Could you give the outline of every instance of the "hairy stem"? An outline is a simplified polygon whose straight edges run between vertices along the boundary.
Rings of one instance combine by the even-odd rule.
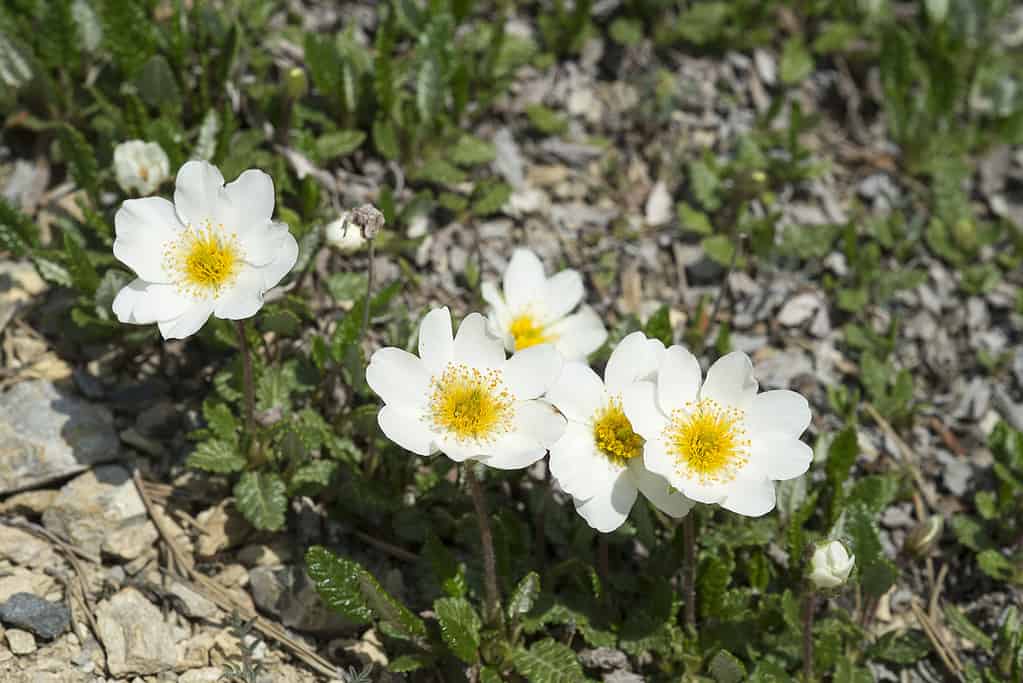
[[[682,523],[683,527],[684,563],[683,568],[683,587],[685,599],[685,613],[684,628],[688,631],[695,629],[696,621],[696,537],[695,523],[692,512],[688,512],[683,519]]]
[[[254,385],[251,352],[247,338],[244,320],[236,320],[235,323],[242,355],[243,375],[243,387],[246,433],[248,438],[252,440],[255,430]]]
[[[602,532],[598,538],[598,569],[601,580],[604,584],[603,591],[606,595],[607,589],[607,584],[610,574],[609,546],[608,535]]]
[[[477,517],[480,533],[485,576],[485,598],[486,620],[491,623],[497,623],[500,619],[501,612],[495,554],[493,540],[485,498],[480,483],[475,474],[472,461],[467,461],[463,467],[464,475],[469,485],[470,492]]]
[[[814,667],[813,662],[814,654],[813,625],[816,597],[816,590],[812,587],[808,587],[804,595],[802,609],[803,643],[803,670],[805,683],[810,683],[814,682]]]
[[[372,237],[368,239],[368,258],[367,281],[367,286],[363,310],[363,314],[360,333],[360,340],[364,340],[368,328],[374,284],[374,271],[375,249],[374,239]]]

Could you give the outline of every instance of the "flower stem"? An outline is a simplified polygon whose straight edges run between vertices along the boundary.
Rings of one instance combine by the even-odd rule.
[[[695,522],[691,510],[683,519],[682,523],[683,529],[684,562],[683,567],[683,587],[685,599],[685,616],[684,627],[686,631],[695,630],[696,620],[696,537]]]
[[[486,620],[491,623],[499,623],[501,615],[500,599],[493,539],[485,498],[480,483],[473,470],[473,461],[468,461],[463,466],[464,475],[469,485],[470,492],[477,517],[480,533],[485,576],[485,600]]]
[[[814,679],[814,669],[813,662],[814,654],[813,625],[816,597],[816,590],[812,586],[807,588],[804,594],[802,609],[803,641],[803,670],[805,683],[812,683]]]
[[[367,239],[368,245],[367,288],[364,302],[360,333],[360,340],[364,340],[366,334],[368,329],[374,284],[375,243],[372,236]]]
[[[609,549],[608,534],[601,533],[598,538],[598,569],[601,580],[604,585],[602,589],[606,595],[607,590],[607,584],[610,574],[610,568]]]
[[[244,320],[236,320],[235,323],[242,355],[244,404],[246,433],[248,439],[253,438],[255,427],[254,390],[251,352],[248,343]]]

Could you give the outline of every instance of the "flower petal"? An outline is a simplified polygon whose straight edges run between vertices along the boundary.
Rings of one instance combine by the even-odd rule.
[[[119,291],[112,304],[112,310],[120,322],[132,324],[149,324],[162,320],[171,320],[179,317],[193,304],[192,300],[180,294],[174,285],[147,282],[141,279],[135,279]]]
[[[659,509],[670,516],[676,518],[684,516],[694,506],[694,502],[672,487],[668,480],[647,470],[642,458],[633,458],[629,464],[629,470],[637,487],[649,501]]]
[[[754,437],[759,434],[781,433],[798,438],[810,424],[812,417],[807,399],[794,391],[786,390],[774,390],[756,394],[748,411],[747,426],[750,432]]]
[[[753,377],[753,366],[748,356],[742,352],[733,352],[719,358],[709,369],[700,394],[700,399],[711,399],[724,406],[745,410],[749,409],[758,387],[757,381]]]
[[[427,403],[430,389],[430,376],[423,361],[419,358],[401,349],[393,347],[385,347],[373,353],[366,371],[366,380],[371,389],[388,404],[418,411],[423,409]]]
[[[643,465],[647,471],[666,480],[672,486],[678,488],[679,479],[676,462],[666,447],[664,440],[659,437],[654,439],[649,439],[645,442],[643,452]]]
[[[726,498],[720,503],[723,508],[742,515],[752,517],[759,517],[765,515],[774,508],[776,500],[775,485],[769,481],[760,480],[760,481],[733,482]]]
[[[548,388],[561,372],[563,361],[556,349],[549,343],[526,348],[516,353],[502,365],[504,381],[514,396],[521,400],[539,398]]]
[[[584,291],[582,278],[578,271],[571,269],[566,269],[556,274],[545,282],[545,293],[543,297],[544,313],[541,322],[546,325],[558,320],[570,313],[582,300]]]
[[[418,343],[419,356],[424,362],[428,371],[432,375],[440,374],[452,359],[454,346],[453,341],[451,317],[447,306],[430,310],[424,317],[420,325]]]
[[[445,454],[448,458],[456,462],[462,462],[474,458],[478,459],[485,458],[490,449],[488,445],[484,445],[474,441],[462,441],[449,434],[439,433],[435,435],[435,444],[441,452]]]
[[[225,192],[223,176],[216,167],[205,161],[189,161],[182,166],[177,175],[174,197],[174,204],[181,222],[196,227],[208,220],[215,225],[224,224],[227,229],[238,230],[234,225],[234,212]]]
[[[418,455],[427,456],[436,452],[435,435],[416,413],[405,411],[390,405],[384,405],[378,413],[378,423],[382,431],[388,439],[405,449]]]
[[[567,317],[545,329],[548,335],[556,336],[554,344],[558,350],[566,360],[586,360],[587,356],[601,347],[607,339],[607,332],[599,316],[589,306],[584,306],[576,313]]]
[[[544,456],[550,446],[557,442],[564,434],[566,427],[566,420],[553,409],[551,405],[542,400],[518,401],[514,406],[515,414],[511,431],[501,436],[487,448],[487,455],[480,459],[485,465],[500,469],[519,469],[532,464]]]
[[[274,184],[271,176],[257,169],[249,169],[240,174],[237,179],[225,186],[224,193],[233,207],[237,223],[230,227],[234,229],[243,241],[248,233],[260,230],[271,221],[275,202]]]
[[[163,268],[163,256],[165,245],[175,239],[183,227],[176,214],[174,205],[161,197],[126,200],[116,213],[114,218],[116,238],[113,245],[114,256],[134,271],[138,277],[149,282],[158,283],[171,283],[170,274]]]
[[[609,481],[613,474],[617,475],[621,468],[615,468],[596,448],[591,429],[579,423],[569,422],[563,436],[550,447],[549,467],[552,475],[557,481],[562,490],[580,499],[589,499]]]
[[[593,529],[603,533],[607,533],[613,531],[621,526],[627,518],[636,500],[638,492],[632,478],[621,472],[612,485],[586,501],[582,502],[578,499],[574,499],[575,506],[577,511]]]
[[[158,321],[158,327],[164,339],[183,339],[197,332],[205,323],[213,312],[214,303],[211,298],[192,302],[183,314],[173,319]]]
[[[641,380],[652,379],[664,354],[664,346],[659,340],[647,338],[642,332],[633,332],[622,339],[611,354],[604,371],[605,385],[610,393],[621,393],[628,385]]]
[[[648,441],[659,438],[667,420],[657,405],[655,383],[648,381],[640,381],[627,386],[622,393],[623,401],[623,409],[632,426],[634,431]]]
[[[606,398],[603,383],[598,376],[588,365],[578,362],[565,363],[557,379],[547,392],[546,397],[553,404],[570,420],[580,423],[590,423],[595,413],[603,407]]]
[[[801,476],[807,472],[813,459],[813,450],[809,445],[796,438],[779,433],[756,437],[752,440],[751,461],[758,461],[761,465],[761,470],[766,478],[773,480],[787,480]]]
[[[262,276],[262,293],[268,291],[277,285],[285,276],[289,274],[296,264],[299,250],[297,242],[285,223],[272,223],[269,232],[267,243],[274,245],[273,251],[275,255],[264,265],[257,268]]]
[[[658,402],[661,409],[666,415],[688,403],[696,400],[700,390],[702,372],[698,361],[693,354],[681,346],[674,345],[666,349],[658,371],[657,380]]]
[[[535,253],[528,249],[519,248],[514,251],[511,259],[505,271],[503,281],[503,292],[509,306],[514,312],[527,307],[532,303],[542,298],[546,281],[543,265]]]
[[[456,362],[465,363],[474,368],[485,369],[496,368],[505,362],[505,351],[502,342],[487,331],[487,321],[480,313],[471,313],[463,319],[454,338],[453,347],[453,358]]]
[[[230,288],[222,292],[216,300],[213,314],[219,318],[233,320],[249,318],[259,311],[263,304],[262,288],[263,280],[261,273],[255,268],[245,265]]]

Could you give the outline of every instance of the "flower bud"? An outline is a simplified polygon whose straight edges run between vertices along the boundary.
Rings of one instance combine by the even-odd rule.
[[[365,204],[351,211],[350,221],[361,229],[363,237],[370,240],[374,238],[385,223],[385,218],[382,212],[371,204]]]
[[[130,140],[120,144],[115,148],[113,158],[117,182],[124,192],[130,194],[134,192],[141,196],[151,195],[169,176],[170,172],[168,156],[158,143],[139,140]]]
[[[941,515],[934,515],[916,525],[906,536],[903,543],[903,551],[910,555],[921,557],[926,556],[934,546],[941,535],[943,530],[943,519]]]
[[[835,588],[845,583],[849,576],[855,563],[854,556],[849,555],[843,544],[837,541],[827,541],[817,545],[812,557],[810,580],[818,589]]]
[[[288,99],[297,100],[302,98],[308,91],[308,79],[304,70],[299,67],[294,67],[288,71],[285,80],[285,88]]]
[[[324,226],[324,238],[328,245],[344,253],[353,253],[362,248],[366,241],[359,227],[352,222],[349,212],[344,212],[338,219]]]

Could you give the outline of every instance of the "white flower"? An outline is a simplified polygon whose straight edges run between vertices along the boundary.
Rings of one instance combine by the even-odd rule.
[[[638,382],[625,389],[624,409],[635,430],[645,439],[644,461],[648,470],[665,477],[672,486],[694,501],[719,505],[736,513],[752,517],[764,515],[775,507],[775,481],[796,478],[806,472],[812,459],[812,449],[798,439],[812,419],[806,398],[788,389],[758,393],[750,359],[743,352],[728,353],[711,366],[701,387],[701,370],[696,357],[679,345],[666,349],[654,382]]]
[[[849,555],[843,544],[837,541],[829,541],[817,545],[812,558],[810,580],[818,589],[828,589],[838,587],[846,582],[855,564],[855,556]]]
[[[649,378],[654,374],[664,353],[664,346],[660,341],[646,338],[642,332],[635,332],[625,337],[611,355],[606,367],[604,381],[586,364],[579,362],[566,363],[559,377],[546,396],[569,420],[564,436],[550,448],[550,470],[562,489],[572,495],[576,509],[592,528],[602,532],[614,531],[627,519],[640,490],[657,507],[674,518],[684,516],[694,504],[672,488],[666,479],[647,470],[642,456],[644,440],[634,432],[622,406],[622,393],[634,382]]]
[[[491,331],[504,340],[505,346],[509,351],[517,351],[542,343],[552,343],[566,360],[585,360],[588,355],[602,346],[607,337],[607,333],[600,319],[590,307],[584,305],[574,314],[570,314],[582,300],[584,292],[582,278],[576,270],[566,269],[549,278],[545,276],[543,265],[532,251],[521,248],[515,250],[503,277],[503,295],[492,282],[483,282],[481,295],[490,306],[488,314]]]
[[[117,182],[123,191],[129,194],[134,192],[142,196],[150,195],[165,181],[169,178],[170,170],[168,157],[162,148],[158,143],[139,140],[130,140],[116,146],[113,158]]]
[[[420,325],[417,357],[399,348],[387,347],[374,352],[366,372],[367,383],[385,402],[377,417],[384,435],[402,447],[418,455],[430,455],[439,450],[458,463],[473,458],[489,466],[502,469],[519,469],[539,460],[564,431],[565,421],[549,403],[539,400],[561,368],[562,359],[551,345],[538,345],[507,359],[500,340],[487,333],[485,318],[476,312],[464,318],[454,338],[448,307],[430,310]]]
[[[343,253],[353,253],[362,248],[366,241],[362,234],[360,227],[351,222],[349,212],[344,212],[338,219],[324,226],[324,236],[327,244]]]
[[[147,324],[156,322],[164,339],[185,338],[199,330],[211,314],[223,319],[242,319],[254,315],[263,305],[263,294],[278,283],[295,265],[299,246],[285,224],[271,221],[275,201],[273,183],[269,175],[257,170],[247,170],[226,187],[220,171],[205,161],[188,161],[177,175],[174,203],[158,197],[125,201],[115,216],[114,255],[139,277],[121,290],[113,302],[113,311],[122,323]]]

